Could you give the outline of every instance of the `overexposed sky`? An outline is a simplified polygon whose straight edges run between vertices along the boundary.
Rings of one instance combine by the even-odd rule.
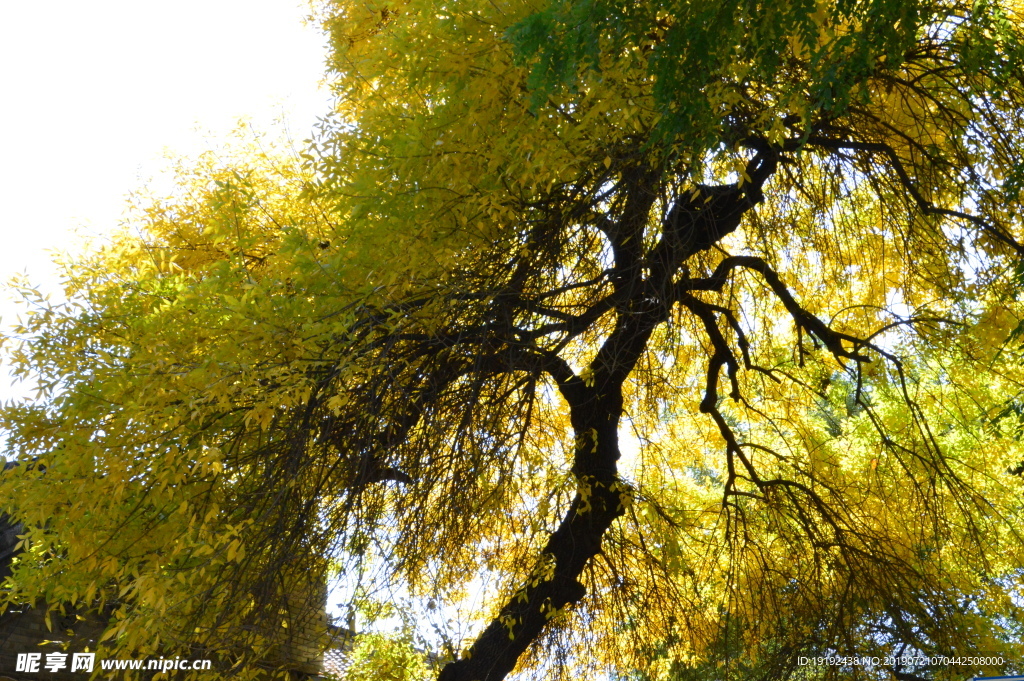
[[[325,55],[324,38],[302,22],[307,10],[304,0],[50,0],[46,2],[0,0],[0,280],[6,282],[14,272],[26,272],[47,291],[58,286],[46,250],[69,246],[68,231],[79,226],[96,235],[116,225],[127,193],[167,164],[160,159],[165,149],[194,154],[204,147],[199,127],[217,134],[231,130],[240,117],[250,116],[255,126],[265,128],[284,111],[293,137],[305,140],[316,117],[326,113],[329,97],[318,88]],[[17,313],[5,292],[0,292],[0,328],[7,328]],[[0,402],[21,390],[9,386],[4,368],[0,366]]]

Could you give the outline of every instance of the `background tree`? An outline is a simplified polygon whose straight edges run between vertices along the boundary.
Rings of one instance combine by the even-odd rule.
[[[201,646],[234,655],[244,671],[281,637],[275,620],[298,605],[288,599],[334,572],[373,568],[417,594],[453,605],[480,588],[485,596],[468,645],[439,673],[442,681],[497,680],[550,656],[561,670],[601,666],[662,678],[721,661],[723,673],[793,673],[800,651],[997,653],[1016,642],[1014,601],[1021,587],[1019,446],[1013,396],[1020,393],[1019,325],[1020,189],[1021,27],[1013,3],[897,2],[745,3],[461,2],[456,6],[413,0],[402,4],[327,2],[316,11],[331,36],[337,104],[301,162],[254,146],[231,159],[209,156],[183,175],[177,197],[138,200],[137,229],[68,271],[70,305],[39,305],[10,354],[23,372],[41,375],[44,401],[5,409],[11,451],[47,465],[4,480],[12,511],[27,523],[29,554],[14,573],[8,598],[115,607],[108,643],[130,651]],[[744,650],[744,667],[728,666],[732,650]]]

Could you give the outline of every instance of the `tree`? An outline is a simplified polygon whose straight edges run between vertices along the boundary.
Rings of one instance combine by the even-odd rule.
[[[68,271],[69,305],[39,305],[10,354],[23,373],[41,375],[43,401],[4,409],[11,452],[41,464],[4,480],[12,512],[26,523],[29,552],[15,572],[7,598],[113,609],[108,643],[128,651],[211,648],[251,666],[280,639],[276,621],[294,595],[332,574],[374,566],[416,595],[458,603],[478,579],[489,585],[474,640],[439,672],[441,681],[495,681],[537,662],[544,648],[570,669],[595,665],[664,679],[743,655],[719,674],[838,674],[839,669],[796,670],[801,652],[995,654],[1020,641],[1014,602],[1021,589],[1019,441],[1021,237],[1020,215],[1021,9],[1011,2],[627,3],[592,1],[438,3],[413,0],[402,4],[335,2],[316,8],[331,37],[338,106],[300,161],[253,147],[232,158],[208,157],[183,175],[178,197],[138,200],[137,229]],[[864,672],[881,677],[920,672],[900,664]]]

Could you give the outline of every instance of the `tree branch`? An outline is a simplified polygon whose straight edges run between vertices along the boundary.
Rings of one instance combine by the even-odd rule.
[[[832,150],[844,149],[880,153],[888,157],[901,184],[924,214],[956,218],[969,221],[1012,249],[1019,255],[1024,256],[1024,247],[1012,237],[982,218],[960,211],[937,207],[922,195],[913,182],[892,146],[882,143],[862,142],[834,139],[811,135],[806,144]]]

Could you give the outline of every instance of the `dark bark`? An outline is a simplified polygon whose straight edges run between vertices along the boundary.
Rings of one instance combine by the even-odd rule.
[[[643,354],[655,327],[666,321],[676,300],[677,277],[686,259],[709,248],[738,227],[743,214],[761,200],[760,187],[775,168],[776,158],[773,152],[756,157],[749,170],[755,181],[742,188],[737,186],[701,187],[701,194],[678,199],[664,219],[660,241],[645,254],[641,249],[643,229],[654,201],[657,174],[641,169],[623,174],[628,193],[621,215],[602,229],[611,242],[615,262],[613,276],[616,325],[590,365],[586,379],[576,375],[561,358],[549,353],[542,368],[554,378],[569,406],[575,441],[573,472],[580,488],[556,530],[552,533],[529,579],[505,604],[463,658],[442,668],[438,681],[501,681],[511,672],[527,648],[539,638],[553,614],[584,599],[587,591],[580,578],[588,562],[601,551],[602,539],[615,520],[624,513],[629,491],[618,475],[618,427],[623,405],[622,384]]]

